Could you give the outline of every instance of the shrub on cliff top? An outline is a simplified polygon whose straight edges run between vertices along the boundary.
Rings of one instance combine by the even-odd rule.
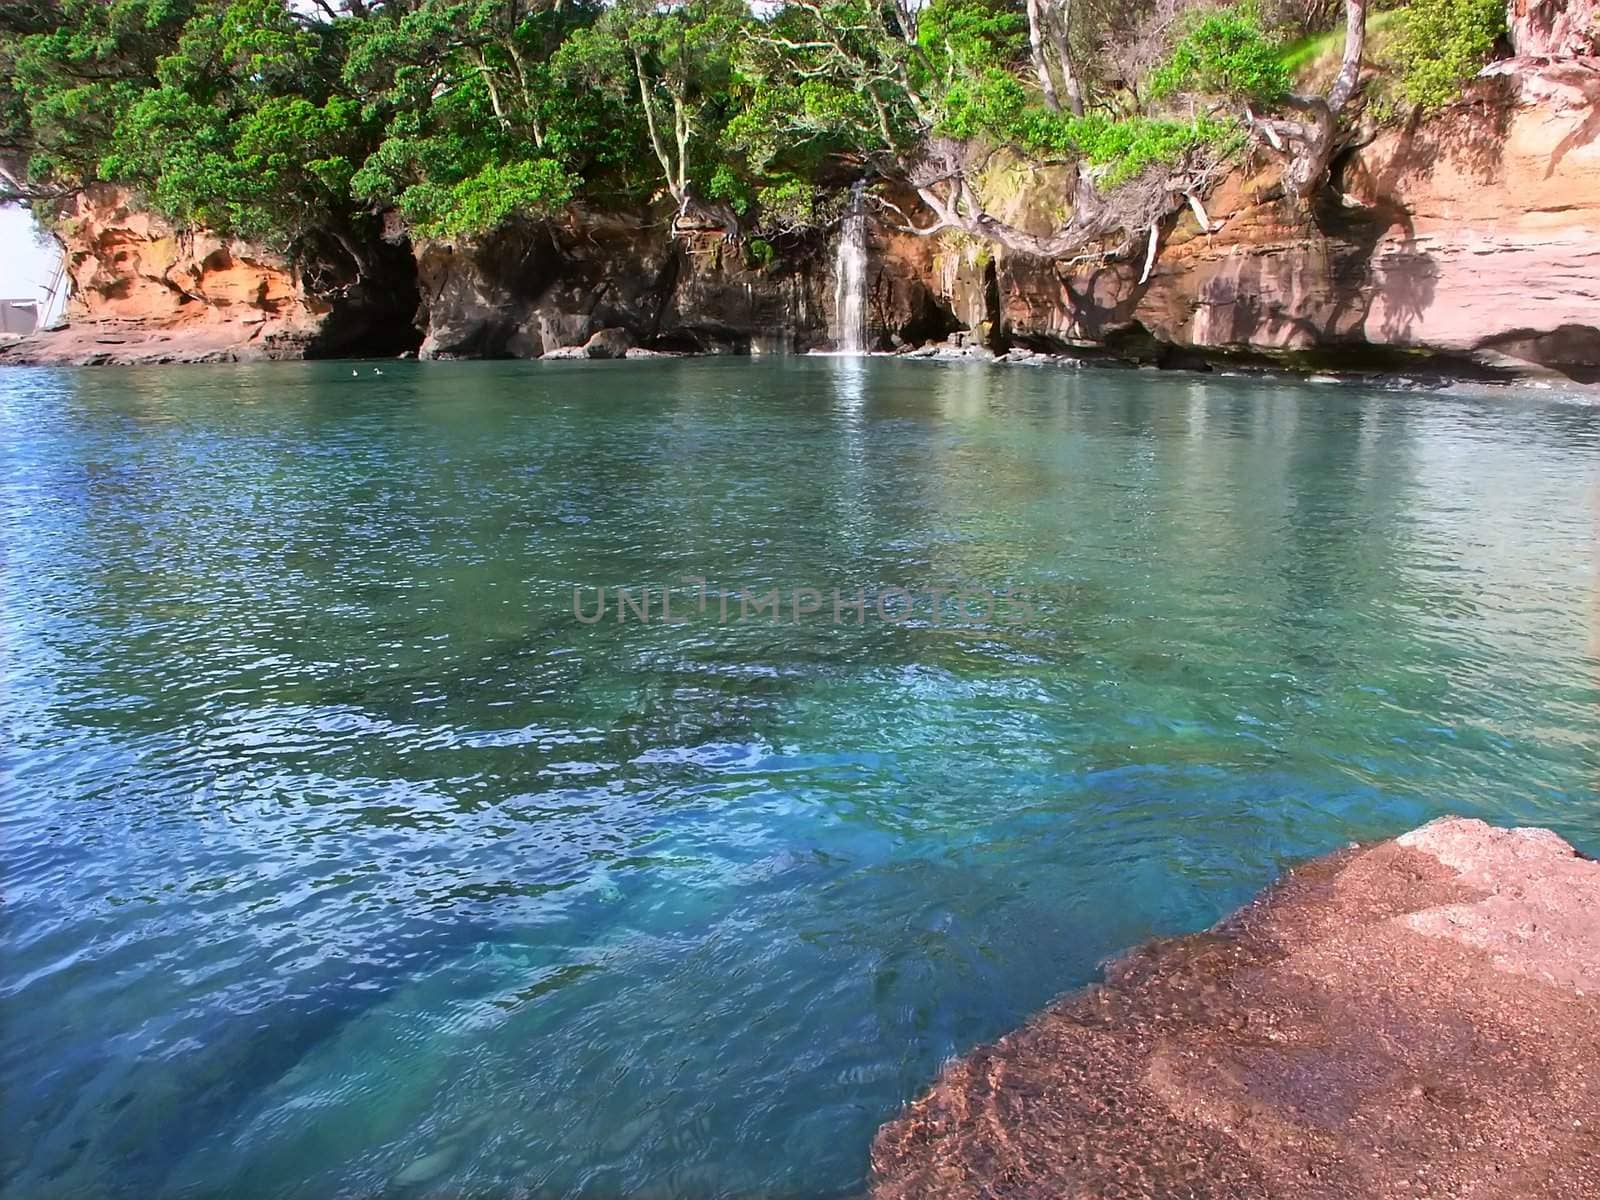
[[[1253,5],[1244,5],[1205,12],[1192,20],[1168,61],[1151,75],[1149,97],[1159,100],[1184,91],[1268,103],[1278,100],[1290,90],[1289,73],[1272,41],[1263,32],[1260,17]]]
[[[1506,7],[1502,0],[1414,0],[1401,14],[1401,26],[1391,56],[1401,75],[1401,90],[1407,101],[1431,113],[1455,100],[1487,60],[1495,44],[1506,28]]]
[[[1113,188],[1138,176],[1153,166],[1177,164],[1188,153],[1206,147],[1223,150],[1236,134],[1235,122],[1199,115],[1188,121],[1140,116],[1111,117],[1097,111],[1078,118],[1032,104],[1016,77],[994,70],[979,79],[956,84],[947,95],[940,131],[962,139],[978,138],[1013,145],[1036,157],[1077,158],[1104,170],[1099,177],[1102,188]]]

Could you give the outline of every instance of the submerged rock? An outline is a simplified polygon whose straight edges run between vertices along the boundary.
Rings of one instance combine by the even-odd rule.
[[[1478,821],[1450,818],[1374,847],[1354,848],[1297,868],[1251,905],[1206,934],[1153,944],[1110,965],[1105,982],[1068,997],[1021,1029],[949,1066],[931,1091],[879,1132],[873,1148],[873,1195],[883,1200],[916,1197],[1043,1197],[1330,1198],[1448,1197],[1452,1200],[1600,1196],[1600,869],[1547,830],[1498,830]]]

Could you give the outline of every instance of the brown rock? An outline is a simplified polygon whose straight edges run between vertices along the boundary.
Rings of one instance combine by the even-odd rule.
[[[874,1198],[1269,1198],[1501,1200],[1600,1196],[1600,867],[1545,830],[1497,830],[1476,821],[1446,819],[1390,842],[1337,854],[1295,870],[1258,900],[1210,933],[1151,945],[1109,966],[1106,981],[1067,998],[1019,1031],[950,1065],[932,1090],[880,1131],[873,1147]]]
[[[581,213],[554,225],[505,228],[476,243],[421,245],[417,260],[428,330],[422,357],[559,357],[605,330],[621,330],[640,348],[693,353],[802,352],[828,345],[834,305],[833,240],[821,235],[787,247],[766,266],[752,265],[741,245],[709,231],[673,237],[667,220],[644,214]],[[925,241],[874,229],[872,271],[868,283],[868,325],[875,343],[942,337],[958,325],[931,285],[932,249]]]
[[[372,274],[362,282],[332,277],[322,293],[309,288],[297,270],[272,251],[203,231],[179,231],[135,205],[123,189],[97,184],[76,197],[59,225],[67,250],[67,271],[72,288],[63,329],[42,332],[0,348],[0,360],[72,364],[234,361],[355,353],[393,353],[417,343],[411,320],[417,306],[407,252],[390,247],[372,247]],[[393,272],[397,257],[407,269]]]
[[[1507,373],[1556,372],[1587,383],[1600,378],[1600,71],[1573,61],[1483,85],[1482,95],[1421,126],[1384,133],[1343,162],[1336,183],[1351,204],[1327,194],[1316,211],[1297,211],[1282,199],[1269,176],[1231,175],[1205,201],[1214,229],[1207,234],[1186,210],[1166,234],[1152,277],[1140,285],[1141,262],[1051,263],[1005,254],[944,261],[942,292],[966,325],[995,321],[1001,343],[1062,350],[1087,346],[1124,348],[1134,357],[1157,357],[1163,347],[1275,358],[1303,365],[1389,365],[1432,357],[1444,364]]]
[[[583,349],[586,356],[592,359],[616,359],[625,357],[633,342],[632,336],[627,330],[620,328],[606,328],[598,331],[585,343]]]

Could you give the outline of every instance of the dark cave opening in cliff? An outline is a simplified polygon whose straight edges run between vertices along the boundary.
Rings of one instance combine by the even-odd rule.
[[[368,260],[362,275],[342,287],[318,336],[306,346],[305,357],[309,359],[413,356],[423,343],[424,331],[420,318],[422,301],[417,265],[409,240],[382,239],[365,247]]]

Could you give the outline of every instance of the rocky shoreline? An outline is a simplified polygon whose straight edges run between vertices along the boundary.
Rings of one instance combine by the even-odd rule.
[[[1123,364],[1456,380],[1600,384],[1600,126],[1594,119],[1600,59],[1521,61],[1436,118],[1374,132],[1336,161],[1332,198],[1309,208],[1288,201],[1275,169],[1247,162],[1167,224],[1152,262],[1112,250],[1049,262],[960,239],[918,238],[879,221],[869,222],[864,304],[869,348],[926,356]],[[0,346],[0,363],[91,365],[415,354],[423,358],[605,358],[665,353],[803,352],[830,349],[835,325],[837,224],[775,249],[761,262],[740,242],[711,231],[674,235],[662,214],[572,211],[556,223],[505,226],[478,241],[411,243],[402,229],[388,232],[362,278],[315,281],[260,247],[167,228],[123,191],[98,185],[79,197],[65,228],[74,291],[68,328]],[[987,185],[994,211],[1020,229],[1048,228],[1069,188],[1064,178],[996,156]]]
[[[1193,1200],[1440,1198],[1475,1200],[1600,1196],[1600,866],[1545,829],[1498,829],[1475,820],[1445,818],[1391,841],[1343,851],[1296,868],[1253,903],[1205,934],[1155,943],[1109,965],[1104,982],[1064,998],[1024,1028],[951,1064],[931,1090],[880,1131],[873,1146],[874,1199],[1187,1197]]]
[[[1262,382],[1360,386],[1395,392],[1442,392],[1460,385],[1553,391],[1573,400],[1600,402],[1600,386],[1547,376],[1499,373],[1421,361],[1405,372],[1372,369],[1300,368],[1287,364],[1190,355],[1174,361],[1141,362],[1104,354],[1036,351],[1021,347],[997,352],[984,346],[948,341],[893,351],[875,351],[860,357],[933,364],[1065,370],[1129,370],[1251,379]],[[275,352],[272,347],[242,347],[228,341],[176,336],[170,331],[111,326],[75,329],[69,339],[64,329],[25,338],[0,339],[0,365],[51,367],[189,365],[304,360],[304,354]],[[614,343],[605,329],[588,344],[559,348],[531,361],[562,362],[665,360],[719,356],[716,351],[658,350]],[[838,358],[833,352],[812,351],[798,357]],[[404,353],[400,359],[416,359],[415,353]]]
[[[1370,370],[1300,370],[1280,364],[1194,357],[1175,362],[1141,362],[1105,355],[1036,351],[1021,347],[998,352],[982,346],[946,341],[895,351],[876,351],[859,357],[884,360],[1063,370],[1133,370],[1209,374],[1222,378],[1243,377],[1266,381],[1364,385],[1395,391],[1438,391],[1463,382],[1549,389],[1558,385],[1549,380],[1468,370],[1447,372],[1425,362],[1408,374]],[[305,354],[277,352],[271,345],[240,345],[210,330],[197,335],[108,323],[0,340],[0,366],[74,367],[199,365],[304,360]],[[587,344],[556,349],[531,361],[574,362],[661,360],[722,356],[713,351],[659,350],[615,343],[605,329]],[[1563,393],[1587,395],[1600,389],[1564,380],[1558,382]],[[812,351],[798,357],[838,357],[830,352]],[[405,353],[400,359],[416,359],[415,353]]]

